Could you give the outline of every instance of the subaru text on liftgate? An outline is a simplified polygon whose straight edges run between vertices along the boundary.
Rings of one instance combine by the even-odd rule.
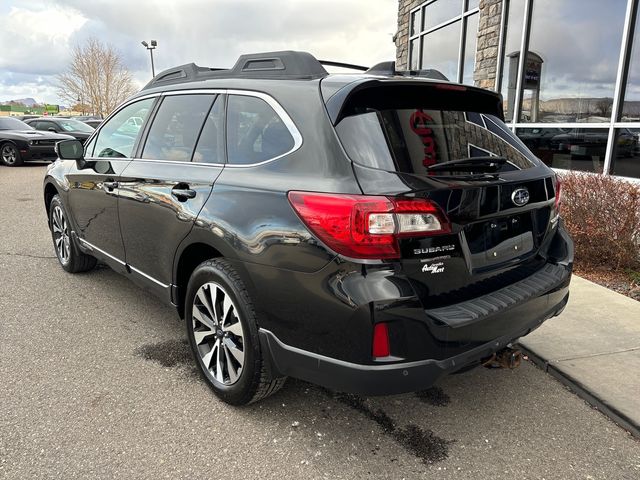
[[[391,61],[354,74],[332,75],[309,53],[285,51],[241,56],[233,68],[225,70],[186,65],[164,71],[109,116],[83,146],[73,139],[57,143],[59,159],[49,167],[44,182],[44,197],[55,249],[62,268],[71,273],[89,270],[100,260],[175,307],[185,323],[194,358],[205,381],[222,400],[235,405],[250,403],[276,392],[288,375],[341,391],[370,395],[410,392],[427,388],[444,375],[483,364],[565,308],[573,262],[573,246],[560,217],[560,184],[554,172],[537,159],[504,124],[500,95],[486,90],[450,83],[437,71],[397,72]]]

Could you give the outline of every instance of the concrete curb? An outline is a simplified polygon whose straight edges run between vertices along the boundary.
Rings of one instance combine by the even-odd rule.
[[[586,389],[578,380],[563,372],[552,363],[541,357],[521,344],[519,346],[523,353],[538,367],[555,378],[568,388],[579,397],[611,419],[616,424],[629,432],[635,437],[640,439],[640,425],[630,418],[592,392]]]

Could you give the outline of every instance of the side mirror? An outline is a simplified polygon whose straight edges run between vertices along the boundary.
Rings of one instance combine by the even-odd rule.
[[[56,132],[58,131],[53,127],[49,127],[47,130],[55,133]]]
[[[75,160],[83,160],[84,149],[82,143],[75,139],[71,139],[67,140],[58,141],[55,146],[55,150],[57,155],[60,159]]]

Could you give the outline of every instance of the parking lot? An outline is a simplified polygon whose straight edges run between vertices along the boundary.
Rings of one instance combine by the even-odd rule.
[[[194,372],[181,321],[175,312],[106,267],[81,275],[68,275],[57,265],[46,223],[41,190],[45,166],[36,164],[17,168],[0,168],[0,288],[0,478],[279,478],[345,478],[428,478],[635,479],[640,477],[640,443],[529,362],[514,371],[478,369],[448,378],[426,393],[364,399],[335,393],[291,379],[280,393],[260,403],[239,409],[220,403]]]

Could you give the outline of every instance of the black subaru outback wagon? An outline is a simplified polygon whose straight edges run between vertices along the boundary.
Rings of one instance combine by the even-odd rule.
[[[202,68],[191,64],[165,71],[109,116],[83,147],[75,139],[58,143],[59,160],[49,167],[44,182],[44,197],[57,258],[69,273],[90,270],[98,259],[174,306],[184,319],[196,363],[210,387],[228,404],[246,404],[275,392],[289,375],[342,391],[373,395],[423,390],[444,375],[476,366],[563,310],[567,302],[574,250],[559,215],[560,185],[554,173],[539,161],[504,124],[500,96],[490,91],[450,83],[435,71],[396,73],[392,61],[355,74],[329,75],[320,62],[308,53],[287,51],[242,56],[231,70]]]

